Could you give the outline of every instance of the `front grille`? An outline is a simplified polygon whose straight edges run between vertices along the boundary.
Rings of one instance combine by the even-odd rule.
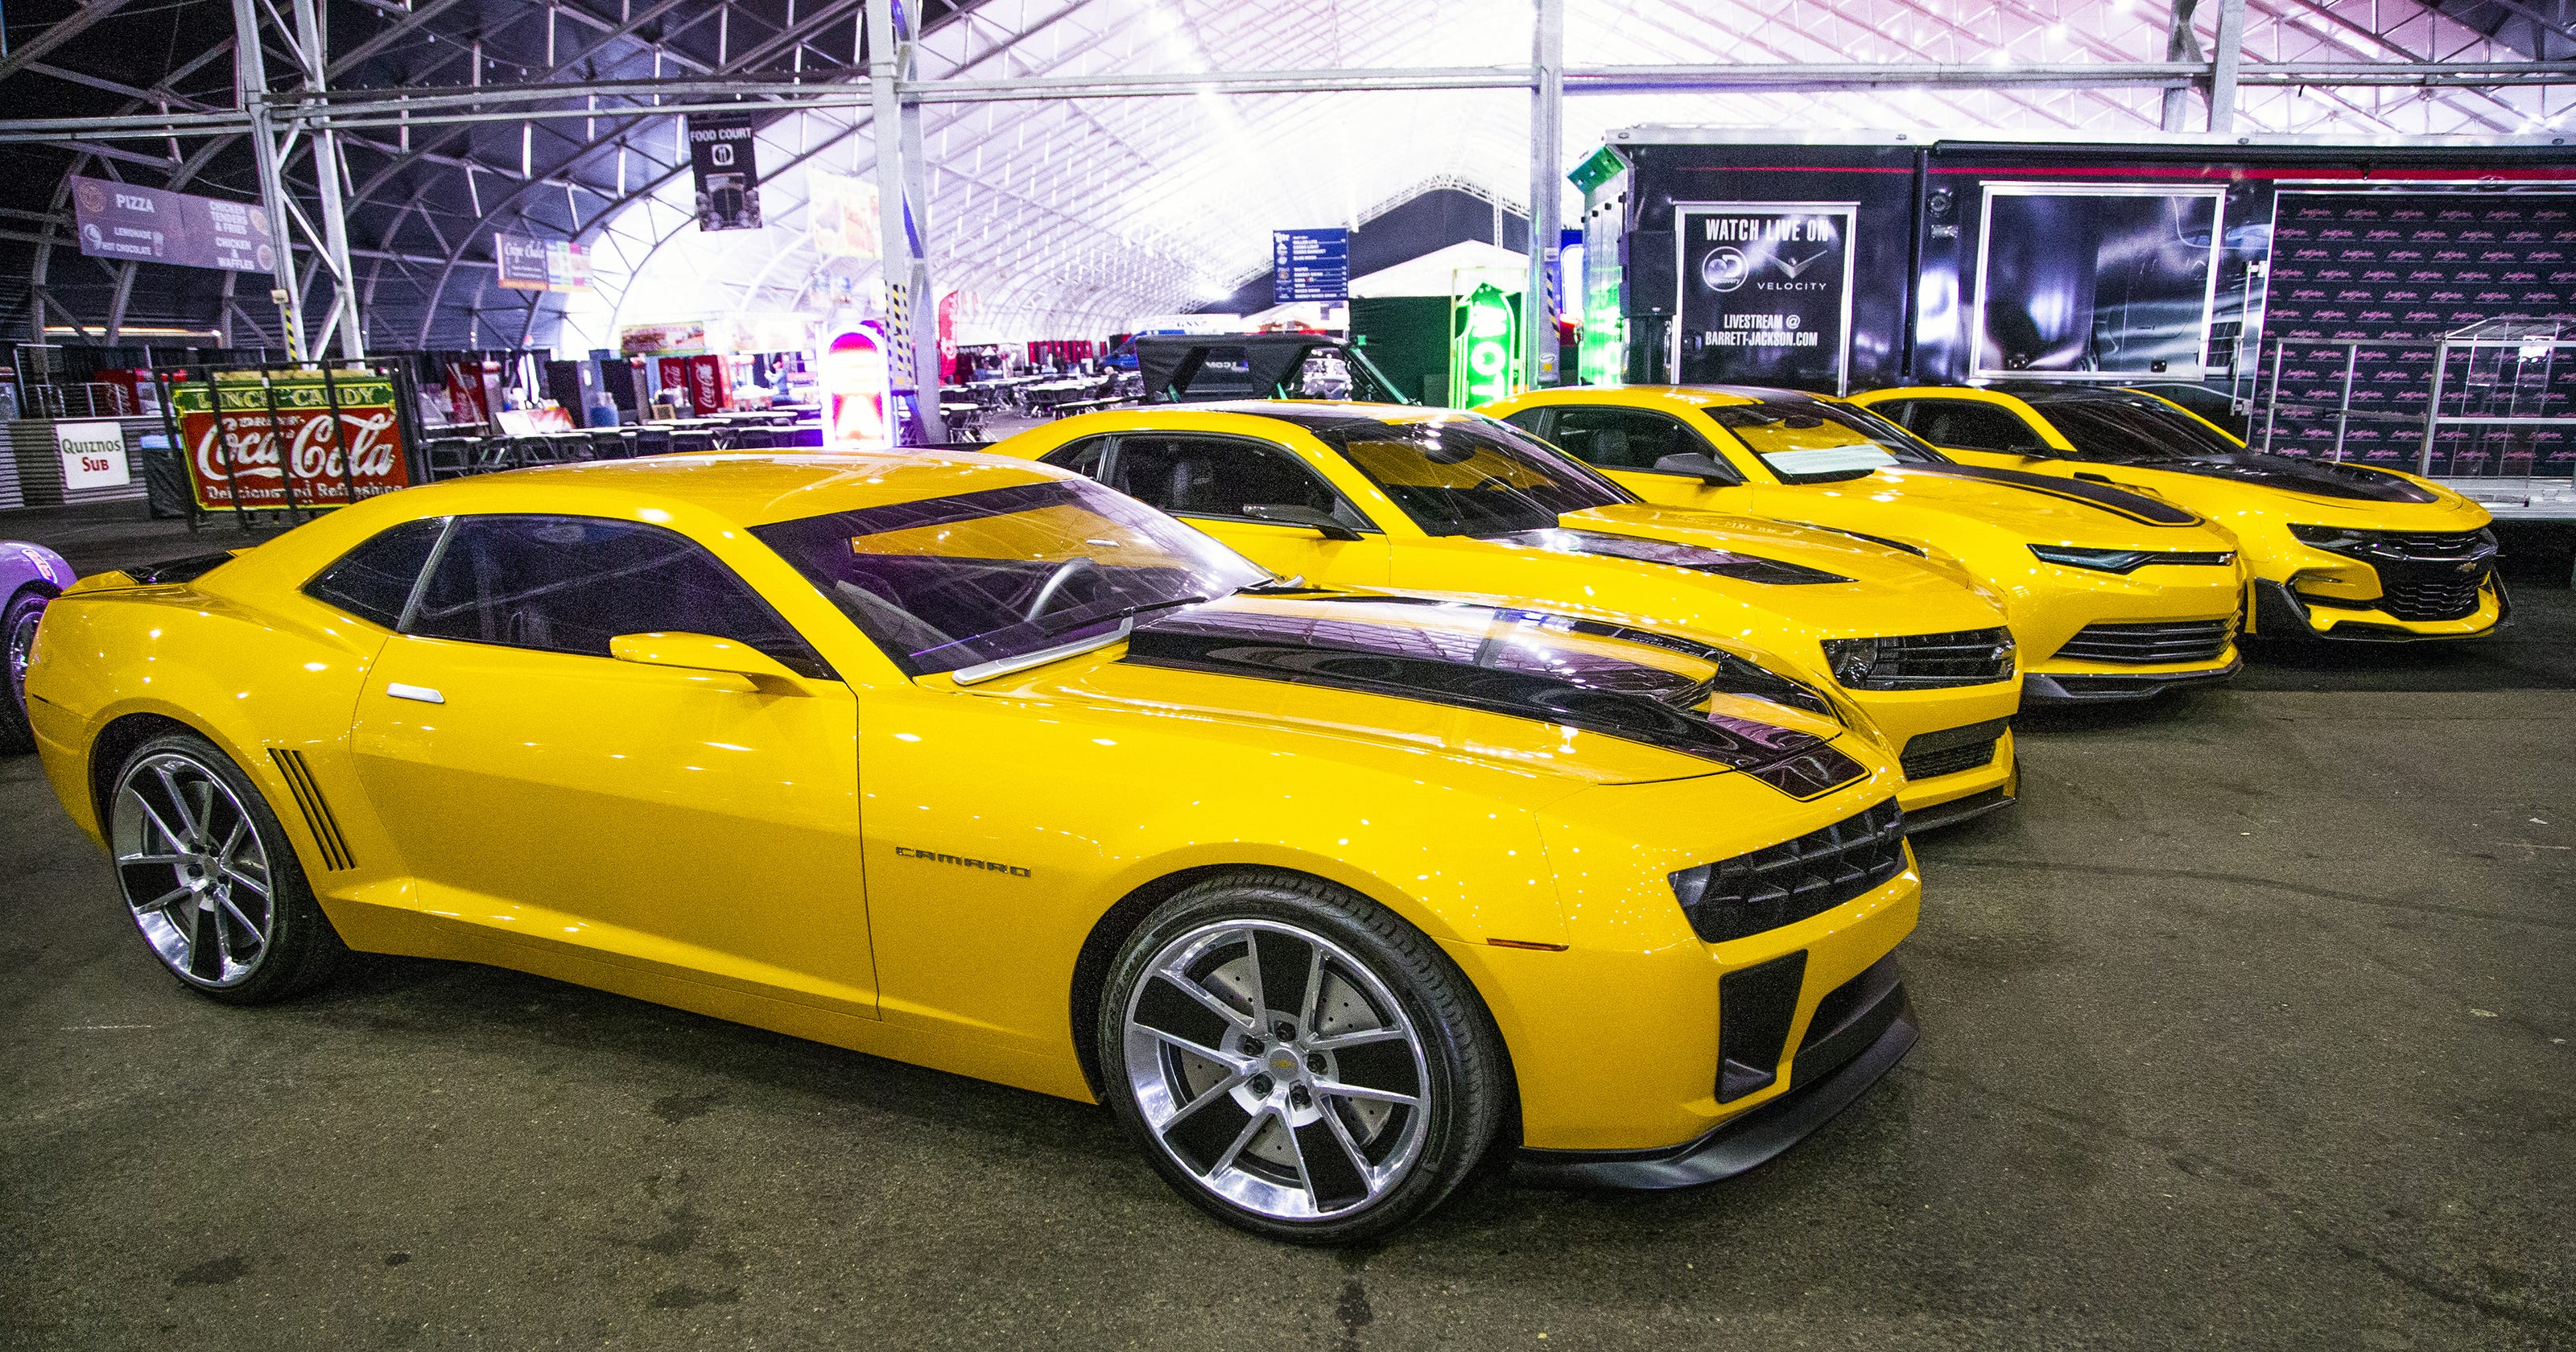
[[[2481,557],[2483,551],[2491,551],[2494,543],[2486,530],[2456,532],[2397,532],[2387,531],[2349,532],[2368,539],[2367,551],[2377,557],[2414,561],[2458,561]]]
[[[2008,679],[2013,673],[2013,643],[2007,629],[1992,629],[1860,639],[1825,640],[1824,648],[1837,679],[1848,688],[1879,690],[1935,688],[1984,684]]]
[[[1910,751],[1899,759],[1901,768],[1907,780],[1920,781],[1987,766],[1993,762],[1999,737],[1989,737],[1984,740],[1966,745],[1927,751]]]
[[[2460,575],[2446,568],[2437,573],[2420,569],[2404,569],[2383,565],[2379,568],[2383,595],[2375,602],[2348,603],[2381,610],[2396,618],[2408,621],[2445,621],[2465,618],[2475,613],[2480,604],[2480,592],[2486,578],[2485,569],[2471,575]]]
[[[2058,650],[2057,657],[2073,660],[2142,665],[2218,661],[2234,638],[2235,621],[2232,617],[2199,621],[2148,623],[2101,623],[2087,626]]]
[[[1696,932],[1707,942],[1723,942],[1774,929],[1821,913],[1869,892],[1903,870],[1905,863],[1903,813],[1892,798],[1833,825],[1781,843],[1721,861],[1674,872],[1670,881]]]

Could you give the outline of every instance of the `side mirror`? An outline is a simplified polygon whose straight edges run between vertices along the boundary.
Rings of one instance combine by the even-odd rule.
[[[1704,484],[1714,486],[1731,486],[1741,482],[1739,476],[1706,452],[1688,452],[1666,455],[1656,460],[1652,469],[1656,473],[1699,478]]]
[[[1245,516],[1260,521],[1312,528],[1328,540],[1355,541],[1361,538],[1360,533],[1327,512],[1301,505],[1247,505],[1242,509]]]
[[[647,665],[741,675],[773,693],[804,692],[797,675],[775,659],[740,642],[704,634],[651,632],[614,636],[610,642],[610,655],[618,660]]]

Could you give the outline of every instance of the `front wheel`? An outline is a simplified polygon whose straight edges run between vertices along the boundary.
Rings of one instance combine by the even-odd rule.
[[[1097,1036],[1110,1099],[1122,1123],[1171,1185],[1215,1216],[1254,1233],[1299,1243],[1348,1244],[1393,1230],[1434,1207],[1464,1178],[1496,1134],[1509,1084],[1498,1036],[1468,981],[1431,941],[1386,909],[1340,888],[1298,875],[1248,872],[1199,883],[1160,906],[1124,945],[1104,994]]]
[[[0,655],[5,655],[5,670],[0,673],[0,730],[0,754],[16,754],[35,750],[25,691],[26,672],[33,655],[38,627],[50,597],[31,586],[23,589],[0,606]]]
[[[286,998],[324,980],[346,950],[317,904],[280,823],[248,777],[213,744],[191,732],[154,736],[132,752],[118,771],[106,821],[116,874],[131,918],[158,959],[183,984],[225,1003],[258,1004]]]

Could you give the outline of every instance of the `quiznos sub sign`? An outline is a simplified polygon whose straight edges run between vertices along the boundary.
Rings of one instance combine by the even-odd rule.
[[[55,429],[65,493],[125,486],[132,480],[120,423],[112,421],[57,423]]]

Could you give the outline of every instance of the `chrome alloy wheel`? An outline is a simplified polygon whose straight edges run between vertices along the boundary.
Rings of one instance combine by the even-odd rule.
[[[32,661],[38,627],[44,612],[44,605],[38,604],[29,607],[18,616],[5,635],[0,635],[0,645],[5,647],[6,675],[12,691],[24,691],[26,672]]]
[[[198,987],[235,987],[253,975],[267,954],[275,920],[270,864],[249,813],[224,780],[196,759],[174,752],[159,752],[135,761],[124,773],[111,810],[110,841],[122,892],[144,937],[172,971]]]
[[[1358,1211],[1398,1186],[1421,1157],[1430,1119],[1424,1099],[1430,1080],[1421,1033],[1382,980],[1345,949],[1309,931],[1272,920],[1239,920],[1206,925],[1176,937],[1155,954],[1124,1012],[1124,1060],[1134,1102],[1159,1146],[1209,1190],[1239,1208],[1276,1220],[1318,1220]]]

